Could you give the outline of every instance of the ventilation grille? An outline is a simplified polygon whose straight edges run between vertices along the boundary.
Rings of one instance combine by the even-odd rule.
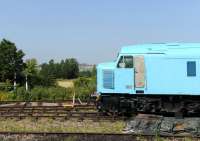
[[[114,72],[111,70],[104,70],[103,73],[103,87],[106,89],[114,89]]]

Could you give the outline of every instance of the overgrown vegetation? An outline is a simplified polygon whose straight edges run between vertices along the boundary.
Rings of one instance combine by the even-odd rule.
[[[74,84],[75,94],[76,92],[76,97],[81,99],[86,100],[90,95],[91,94],[95,92],[96,88],[96,79],[95,77],[87,78],[82,77],[78,78],[77,80],[75,80]]]
[[[71,99],[75,93],[76,98],[85,99],[89,98],[90,94],[96,90],[96,73],[95,66],[92,70],[88,70],[80,72],[79,69],[79,65],[76,59],[72,58],[68,58],[59,62],[55,62],[53,59],[46,63],[39,65],[36,59],[29,59],[24,62],[23,58],[25,54],[22,50],[18,50],[14,43],[4,39],[0,43],[0,58],[1,56],[0,65],[0,100],[60,100]],[[60,87],[57,83],[57,79],[73,79],[73,87]]]

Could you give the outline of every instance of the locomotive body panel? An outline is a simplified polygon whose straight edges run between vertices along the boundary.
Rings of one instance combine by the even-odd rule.
[[[116,61],[115,62],[100,64],[97,67],[97,89],[98,93],[105,94],[127,94],[168,95],[199,95],[200,93],[200,44],[194,44],[187,43],[183,44],[156,44],[138,45],[126,47],[122,48]]]
[[[200,65],[200,59],[196,58],[191,58],[187,57],[183,58],[175,58],[168,56],[159,57],[155,57],[149,56],[150,57],[146,57],[146,68],[148,68],[146,72],[147,80],[147,88],[144,93],[150,94],[154,94],[173,95],[196,95],[200,94],[200,76],[199,78],[200,70],[197,68],[200,68],[199,63]],[[194,68],[190,68],[192,72],[196,74],[192,76],[188,76],[188,65],[191,61],[193,64],[194,62],[195,66]]]

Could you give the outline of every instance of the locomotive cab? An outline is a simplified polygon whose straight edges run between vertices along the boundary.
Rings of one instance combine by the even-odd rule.
[[[136,56],[129,54],[120,54],[115,62],[110,63],[106,63],[98,65],[97,70],[98,77],[97,78],[97,83],[102,85],[98,85],[98,89],[97,87],[99,93],[109,93],[128,94],[135,94],[144,93],[145,87],[145,67],[144,56],[140,55],[136,55]]]

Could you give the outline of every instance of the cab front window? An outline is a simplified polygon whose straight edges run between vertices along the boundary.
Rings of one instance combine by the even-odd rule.
[[[133,56],[121,56],[118,63],[117,67],[120,68],[133,68]]]

